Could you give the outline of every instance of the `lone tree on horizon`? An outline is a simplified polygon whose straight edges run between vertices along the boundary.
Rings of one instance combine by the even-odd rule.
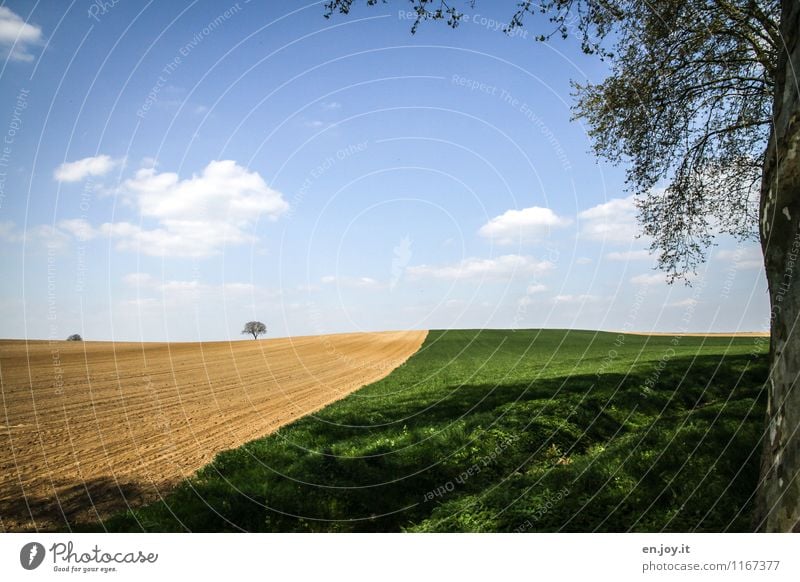
[[[760,240],[771,306],[768,396],[760,481],[757,485],[757,528],[769,531],[800,531],[800,335],[800,121],[800,0],[662,0],[656,3],[633,0],[508,0],[509,20],[506,33],[520,27],[527,17],[538,17],[544,31],[536,39],[575,36],[586,54],[597,54],[611,64],[608,76],[599,83],[574,83],[577,117],[587,123],[595,154],[627,169],[627,191],[634,195],[643,232],[652,239],[651,248],[670,281],[689,278],[704,260],[716,234],[729,234],[740,240]],[[405,0],[416,16],[412,32],[425,20],[442,20],[455,29],[464,17],[452,0]],[[376,5],[380,0],[327,0],[324,15],[348,14],[355,4]],[[465,0],[459,4],[471,10],[479,0]]]
[[[266,334],[267,328],[265,324],[259,321],[250,321],[245,324],[244,328],[241,333],[244,335],[252,335],[254,340],[260,335]]]
[[[83,340],[80,334],[72,334],[66,338],[66,341],[83,341]]]

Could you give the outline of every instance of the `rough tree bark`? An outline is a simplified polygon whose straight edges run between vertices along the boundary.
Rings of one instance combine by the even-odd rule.
[[[758,505],[759,529],[774,532],[800,532],[800,380],[800,253],[800,94],[798,87],[800,76],[800,0],[782,0],[781,31],[785,44],[780,54],[775,84],[774,123],[765,159],[760,202],[760,232],[771,306],[770,341],[770,375],[768,386],[767,428],[762,459]]]

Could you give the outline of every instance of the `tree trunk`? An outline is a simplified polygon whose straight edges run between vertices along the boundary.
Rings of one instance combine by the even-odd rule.
[[[775,82],[774,123],[765,159],[761,190],[760,215],[760,231],[771,305],[770,340],[770,375],[768,383],[767,428],[765,434],[758,497],[758,525],[761,530],[773,532],[800,532],[800,383],[797,378],[800,374],[800,286],[800,101],[798,87],[800,80],[800,0],[783,0],[780,26],[784,44],[780,54]]]

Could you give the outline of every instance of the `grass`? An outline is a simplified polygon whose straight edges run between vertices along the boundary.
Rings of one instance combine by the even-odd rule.
[[[623,336],[610,333],[555,330],[432,331],[420,351],[386,378],[271,435],[222,454],[158,503],[111,517],[102,526],[111,531],[471,531],[750,531],[765,409],[766,342],[752,338]]]

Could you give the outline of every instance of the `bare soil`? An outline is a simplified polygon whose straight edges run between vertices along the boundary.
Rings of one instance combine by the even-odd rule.
[[[361,333],[237,342],[179,343],[64,342],[0,340],[0,530],[9,531],[49,530],[95,519],[124,508],[157,498],[178,482],[212,460],[215,454],[268,434],[298,418],[311,413],[365,385],[381,379],[418,350],[428,332]]]

